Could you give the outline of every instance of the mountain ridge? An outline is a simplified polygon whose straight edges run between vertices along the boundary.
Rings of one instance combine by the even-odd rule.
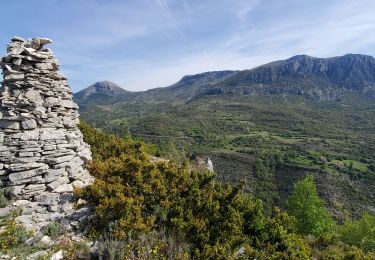
[[[305,55],[297,55],[285,60],[276,61],[248,70],[241,71],[232,77],[221,83],[216,87],[225,93],[245,95],[274,94],[284,94],[301,95],[310,98],[322,100],[329,100],[338,98],[341,95],[350,92],[373,98],[375,97],[375,59],[371,56],[356,54],[347,54],[347,55],[328,58],[318,58]]]
[[[270,211],[273,205],[282,205],[293,188],[293,184],[308,172],[312,173],[316,179],[320,195],[325,199],[331,213],[341,220],[348,214],[354,217],[359,216],[362,211],[374,210],[375,158],[375,101],[370,95],[374,88],[374,57],[350,54],[326,59],[301,55],[263,65],[250,70],[202,73],[183,77],[180,81],[168,87],[150,90],[128,96],[121,102],[104,106],[96,105],[80,107],[80,113],[83,119],[95,126],[121,136],[125,134],[145,140],[160,147],[160,156],[178,161],[183,158],[195,155],[211,158],[218,177],[221,181],[237,184],[244,183],[245,190],[255,197],[263,200]],[[267,169],[258,164],[259,160],[266,162]]]
[[[310,99],[321,100],[335,100],[348,93],[360,95],[366,98],[375,99],[375,60],[372,56],[360,54],[349,54],[326,58],[319,58],[304,54],[291,57],[287,59],[270,62],[250,69],[238,71],[229,70],[205,72],[193,75],[185,75],[176,83],[166,87],[152,89],[140,92],[122,91],[115,96],[101,93],[101,98],[109,100],[99,100],[100,103],[110,104],[114,102],[128,101],[151,102],[187,102],[212,95],[250,96],[287,94],[302,96]],[[75,94],[76,101],[80,104],[93,103],[90,99],[80,93],[87,93],[92,86],[99,83],[95,83],[89,87]]]

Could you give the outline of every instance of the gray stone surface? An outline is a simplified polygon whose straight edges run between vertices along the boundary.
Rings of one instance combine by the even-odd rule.
[[[83,187],[91,184],[93,179],[85,168],[85,162],[91,159],[90,147],[84,141],[81,133],[78,128],[79,119],[78,108],[72,98],[72,92],[67,83],[67,79],[59,72],[59,64],[51,50],[43,47],[53,42],[46,38],[36,38],[25,40],[19,37],[14,37],[8,45],[6,56],[1,59],[0,64],[3,74],[2,88],[0,90],[0,178],[2,187],[7,186],[11,188],[11,194],[15,200],[12,207],[18,207],[23,209],[22,214],[16,220],[28,229],[36,231],[54,221],[59,221],[70,230],[77,226],[77,215],[81,216],[82,212],[73,207],[75,200],[72,192],[75,187]],[[8,213],[10,208],[0,209],[0,215]]]
[[[40,243],[41,243],[45,245],[51,245],[53,243],[52,239],[48,236],[43,236],[40,241]]]
[[[33,129],[37,127],[37,125],[36,120],[32,119],[30,119],[28,120],[22,121],[21,124],[23,129]]]
[[[43,259],[44,256],[48,255],[48,251],[46,250],[40,250],[42,251],[38,251],[26,257],[26,260],[32,260]]]

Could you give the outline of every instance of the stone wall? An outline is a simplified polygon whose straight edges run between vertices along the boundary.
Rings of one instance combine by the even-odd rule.
[[[1,63],[4,78],[0,94],[0,178],[2,188],[8,188],[12,197],[15,201],[12,206],[23,208],[23,214],[16,219],[27,227],[37,229],[55,220],[62,222],[69,229],[76,225],[85,213],[74,210],[73,205],[74,200],[73,187],[82,187],[91,183],[93,179],[84,167],[84,163],[91,159],[90,147],[83,142],[82,135],[77,126],[79,122],[78,106],[72,101],[72,92],[67,83],[67,79],[59,72],[59,65],[52,51],[44,46],[53,42],[45,38],[34,38],[28,41],[15,36],[8,45],[6,56],[2,58]]]

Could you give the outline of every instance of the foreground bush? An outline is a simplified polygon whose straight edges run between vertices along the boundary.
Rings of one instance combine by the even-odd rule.
[[[370,251],[375,252],[375,216],[368,213],[365,213],[359,220],[355,221],[346,221],[338,230],[338,236],[340,240],[350,245],[360,247],[366,251]]]
[[[98,258],[103,259],[168,259],[183,260],[190,259],[190,249],[188,245],[176,238],[172,237],[168,237],[162,232],[150,232],[146,234],[140,234],[132,240],[132,238],[120,240],[105,236],[100,240],[97,255]]]
[[[313,249],[313,259],[337,259],[370,260],[375,259],[375,254],[370,252],[366,252],[360,248],[352,245],[349,245],[340,241],[335,238],[331,237],[322,237],[313,239],[307,238],[310,244]]]
[[[0,233],[0,253],[8,253],[8,251],[12,250],[17,247],[22,245],[27,239],[31,237],[32,233],[25,230],[25,228],[21,225],[17,224],[15,220],[17,216],[21,213],[17,211],[13,211],[11,214],[1,219],[0,220],[0,224],[1,228]]]
[[[89,170],[96,178],[95,183],[86,189],[77,191],[78,195],[88,200],[95,207],[96,217],[93,230],[93,234],[97,237],[109,236],[117,241],[135,239],[141,234],[147,234],[151,232],[165,232],[167,237],[173,237],[189,245],[191,257],[202,259],[222,259],[255,257],[262,258],[284,258],[309,259],[310,253],[310,247],[300,236],[294,233],[293,220],[284,213],[278,212],[275,218],[265,217],[262,212],[262,206],[260,202],[255,202],[239,188],[221,184],[215,181],[215,175],[207,171],[199,172],[191,171],[186,163],[178,167],[174,164],[165,162],[155,163],[150,162],[143,143],[126,142],[120,138],[106,135],[83,124],[83,132],[85,136],[85,141],[91,145],[94,153],[94,159],[89,166]]]

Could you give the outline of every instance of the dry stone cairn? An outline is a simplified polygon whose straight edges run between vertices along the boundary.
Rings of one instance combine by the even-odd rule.
[[[59,65],[52,51],[44,46],[53,42],[46,38],[34,38],[28,41],[15,36],[8,45],[6,55],[0,62],[3,73],[3,80],[0,92],[0,182],[2,187],[10,190],[11,195],[15,201],[12,205],[23,208],[22,215],[17,218],[19,222],[30,228],[39,229],[52,221],[60,221],[69,229],[74,228],[86,213],[82,210],[76,210],[73,206],[74,198],[73,191],[74,187],[82,187],[91,183],[93,179],[84,167],[84,163],[92,158],[89,146],[83,142],[82,135],[77,126],[79,122],[78,106],[72,101],[72,92],[67,83],[67,79],[59,72]]]

